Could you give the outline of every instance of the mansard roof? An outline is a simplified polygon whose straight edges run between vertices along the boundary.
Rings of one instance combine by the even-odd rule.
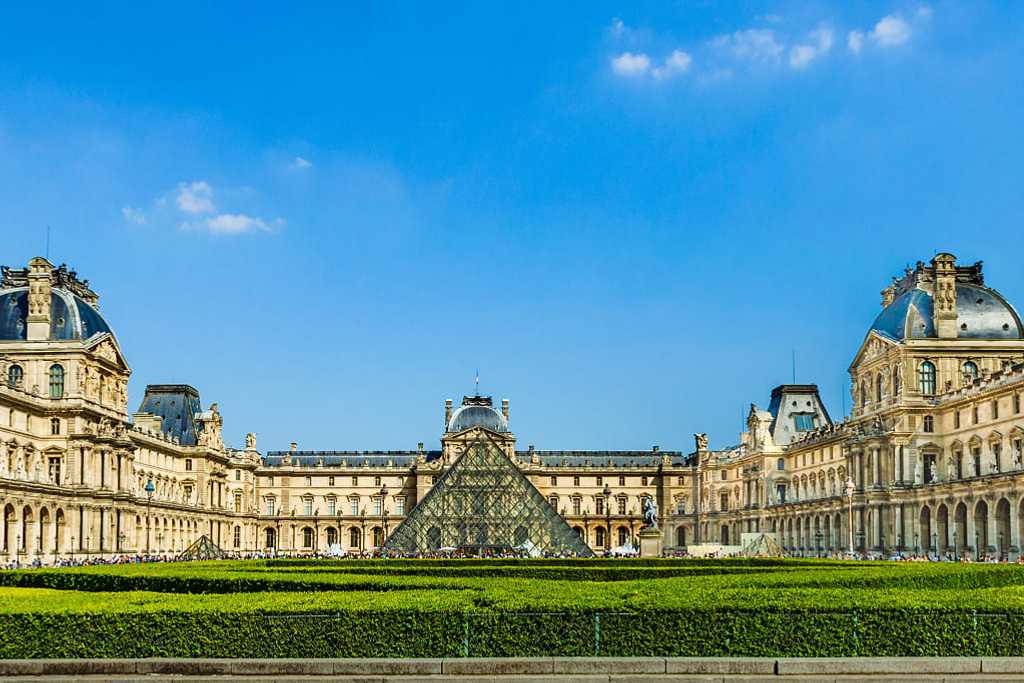
[[[196,446],[198,429],[195,415],[201,412],[199,392],[191,386],[182,384],[172,384],[170,385],[148,385],[141,405],[138,412],[151,414],[161,418],[161,431],[168,435],[176,438],[181,445]]]

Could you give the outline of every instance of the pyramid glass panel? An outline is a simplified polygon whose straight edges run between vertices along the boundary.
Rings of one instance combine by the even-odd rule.
[[[383,548],[387,551],[409,553],[426,553],[443,550],[480,554],[488,552],[515,552],[534,556],[557,555],[592,557],[593,552],[490,437],[484,433],[472,442],[434,486],[389,537]]]

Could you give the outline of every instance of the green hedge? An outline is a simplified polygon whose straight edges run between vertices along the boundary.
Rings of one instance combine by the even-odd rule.
[[[1007,565],[781,562],[600,561],[588,563],[403,561],[353,563],[288,561],[284,562],[225,562],[111,566],[0,572],[0,657],[299,657],[629,655],[674,656],[1024,655],[1024,567]]]
[[[256,614],[218,613],[82,614],[11,615],[3,619],[0,634],[0,658],[97,657],[379,657],[590,656],[1017,656],[1024,654],[1024,615],[1014,612],[984,619],[971,612],[900,610],[860,613],[746,611],[740,610],[677,610],[632,614],[577,612],[537,614],[463,613],[390,610],[375,612],[345,612],[333,615],[279,617]]]

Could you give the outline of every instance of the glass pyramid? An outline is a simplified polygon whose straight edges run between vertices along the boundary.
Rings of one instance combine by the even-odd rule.
[[[213,542],[205,533],[178,556],[178,560],[199,560],[222,559],[226,558],[226,553]]]
[[[387,539],[383,550],[404,553],[426,553],[457,550],[470,554],[482,554],[488,552],[515,552],[533,556],[560,555],[592,558],[593,552],[570,527],[529,480],[486,433],[482,433],[460,456]]]

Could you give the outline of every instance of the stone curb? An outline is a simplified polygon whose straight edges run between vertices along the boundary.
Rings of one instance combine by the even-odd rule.
[[[853,675],[876,674],[900,674],[912,676],[943,674],[968,674],[981,673],[982,669],[981,658],[969,657],[882,657],[880,658],[780,658],[776,660],[777,664],[776,673],[781,676],[790,675]]]
[[[117,659],[0,660],[0,679],[64,676],[68,677],[115,676],[130,678],[158,675],[184,678],[213,676],[253,680],[295,677],[338,678],[379,681],[386,677],[403,677],[410,681],[455,678],[461,681],[512,679],[525,676],[532,680],[599,680],[607,681],[648,680],[764,680],[791,677],[795,680],[855,680],[859,676],[890,676],[910,680],[928,678],[966,676],[977,680],[983,673],[995,681],[1024,677],[1024,657],[784,658],[541,657],[537,658],[309,659],[187,659],[183,658]]]

